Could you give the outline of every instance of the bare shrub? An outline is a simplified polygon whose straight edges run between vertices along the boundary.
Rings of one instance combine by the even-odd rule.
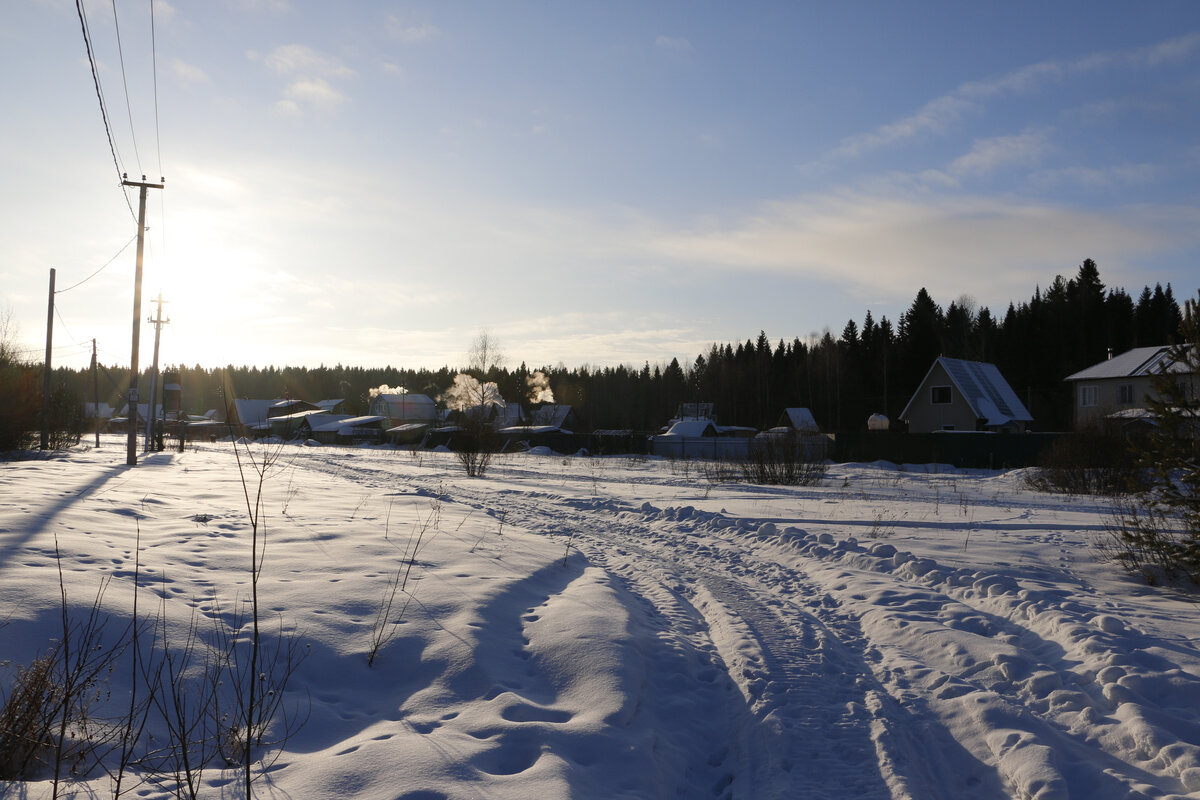
[[[746,482],[765,485],[808,486],[818,485],[825,475],[826,469],[823,454],[815,444],[798,436],[785,435],[756,438],[752,441],[746,458],[741,464],[743,476]]]
[[[1125,433],[1113,424],[1096,424],[1057,439],[1039,458],[1039,466],[1025,475],[1025,484],[1036,491],[1074,495],[1091,495],[1114,496],[1135,492],[1144,487],[1143,471],[1139,466],[1134,444]]]
[[[467,419],[464,424],[462,434],[456,441],[455,453],[457,458],[464,468],[469,477],[483,477],[500,449],[501,441],[493,425],[488,421],[481,419]]]
[[[0,781],[19,781],[32,777],[32,773],[46,762],[53,749],[52,733],[58,709],[62,702],[62,690],[54,675],[55,666],[59,658],[58,647],[56,643],[43,655],[17,670],[11,691],[3,700],[3,707],[0,711]]]
[[[12,690],[4,697],[0,715],[0,779],[10,781],[29,780],[47,772],[52,780],[52,797],[60,796],[60,782],[69,777],[89,774],[122,729],[122,724],[102,720],[94,710],[106,698],[108,677],[129,643],[129,629],[122,630],[113,641],[105,642],[106,621],[102,607],[108,579],[102,581],[88,611],[78,618],[71,615],[63,581],[60,555],[59,575],[61,627],[60,637],[26,667],[18,668]]]

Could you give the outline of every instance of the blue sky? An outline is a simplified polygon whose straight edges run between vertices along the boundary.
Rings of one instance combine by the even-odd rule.
[[[120,165],[133,176],[166,177],[167,189],[150,194],[143,318],[160,288],[167,302],[163,363],[441,366],[462,364],[471,341],[482,328],[499,340],[510,365],[689,362],[713,342],[806,337],[865,315],[897,319],[922,285],[943,305],[964,295],[998,313],[1091,257],[1111,287],[1171,282],[1181,298],[1200,289],[1200,5],[1191,2],[1127,3],[415,3],[230,0],[155,2],[152,49],[149,0],[108,2],[84,3]],[[136,229],[110,154],[73,1],[33,0],[8,7],[0,23],[0,95],[7,113],[0,129],[0,301],[37,359],[43,346],[49,268],[63,289],[89,276],[128,243]],[[86,366],[94,336],[105,364],[129,363],[134,256],[131,246],[96,277],[57,296],[55,363]],[[152,329],[143,326],[141,364],[149,363]]]

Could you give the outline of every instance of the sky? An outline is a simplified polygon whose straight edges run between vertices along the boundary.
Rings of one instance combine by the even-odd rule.
[[[111,133],[111,151],[74,1],[32,0],[7,5],[0,23],[0,308],[30,359],[44,358],[49,270],[56,270],[53,364],[86,367],[95,338],[102,364],[130,364],[138,191],[120,188],[120,173],[166,184],[148,191],[139,363],[152,358],[154,297],[163,296],[162,364],[460,366],[481,330],[499,343],[509,366],[689,363],[714,342],[808,338],[871,314],[896,321],[923,286],[943,307],[964,296],[998,314],[1092,257],[1107,285],[1131,291],[1169,281],[1182,299],[1200,290],[1200,5],[1192,2],[604,3],[317,2],[301,0],[117,1],[83,3]]]

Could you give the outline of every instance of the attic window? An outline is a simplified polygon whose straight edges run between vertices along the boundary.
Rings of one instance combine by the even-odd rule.
[[[931,404],[950,404],[952,401],[951,387],[947,385],[945,386],[935,386],[931,387],[930,400]]]

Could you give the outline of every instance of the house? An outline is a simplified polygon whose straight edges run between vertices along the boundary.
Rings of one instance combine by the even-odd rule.
[[[1071,384],[1076,429],[1106,418],[1134,422],[1149,418],[1147,398],[1153,395],[1152,376],[1166,372],[1178,373],[1182,377],[1188,374],[1186,366],[1172,359],[1169,346],[1151,346],[1132,349],[1068,376],[1065,380]]]
[[[907,422],[909,433],[950,431],[1024,432],[1033,418],[994,364],[939,357],[931,367],[901,414],[901,419]]]
[[[570,404],[563,404],[545,403],[532,408],[529,414],[529,425],[550,427],[571,431],[578,428],[578,420]]]
[[[272,408],[282,401],[278,399],[270,400],[234,398],[227,401],[224,411],[224,421],[226,425],[226,430],[230,430],[240,435],[251,433],[264,436],[269,427],[268,422]]]
[[[398,393],[380,393],[371,398],[368,415],[384,417],[386,424],[386,429],[410,423],[430,425],[435,424],[438,420],[437,408],[433,400],[424,394]]]
[[[306,401],[295,399],[283,399],[274,402],[268,411],[268,419],[276,417],[280,417],[292,415],[300,412],[321,410],[317,405]]]
[[[654,454],[671,458],[738,459],[745,458],[750,448],[750,440],[757,434],[757,429],[740,426],[719,426],[710,418],[682,418],[672,420],[666,432],[651,437],[651,449]]]
[[[299,422],[298,433],[305,438],[328,444],[345,444],[378,443],[382,439],[384,418],[378,415],[364,416],[355,416],[320,413],[306,416]]]
[[[780,428],[802,434],[814,434],[819,432],[819,428],[809,408],[787,408],[781,415],[774,430]]]
[[[313,408],[302,408],[291,413],[275,415],[270,416],[266,422],[271,435],[287,440],[303,435],[302,424],[307,420],[317,418],[323,421],[334,416],[321,409]]]
[[[493,428],[498,429],[523,425],[525,422],[523,408],[518,403],[508,403],[499,399],[485,404],[469,406],[460,410],[452,410],[447,414],[446,422],[453,425],[490,424]]]
[[[829,439],[821,434],[814,417],[808,408],[787,408],[781,415],[776,426],[756,435],[751,446],[751,454],[757,451],[780,452],[781,447],[791,447],[797,457],[804,460],[816,460],[824,458],[828,449]]]
[[[318,408],[324,410],[332,414],[346,414],[346,402],[344,398],[334,398],[317,401],[314,405]]]

